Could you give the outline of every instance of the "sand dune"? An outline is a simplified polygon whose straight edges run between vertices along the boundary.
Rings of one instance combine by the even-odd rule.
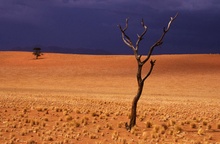
[[[136,80],[136,62],[134,56],[107,55],[82,55],[45,53],[40,59],[35,60],[33,55],[29,52],[0,52],[0,103],[1,107],[0,114],[0,142],[16,141],[18,143],[26,143],[29,141],[58,143],[66,139],[66,143],[127,143],[157,143],[155,142],[163,143],[178,142],[176,143],[216,142],[220,142],[220,113],[220,96],[220,55],[215,54],[173,55],[155,55],[150,58],[157,60],[151,76],[146,80],[143,94],[139,102],[139,115],[137,124],[138,126],[134,132],[128,132],[123,128],[123,124],[128,121],[129,110],[132,99],[136,92],[137,87]],[[160,130],[162,130],[161,124],[165,124],[169,127],[163,133],[155,131],[155,126],[160,126]],[[39,125],[32,125],[22,121],[29,121],[27,119],[34,119],[40,123]],[[79,120],[80,126],[71,127],[71,124]],[[146,122],[153,122],[152,128],[146,128]],[[182,128],[179,132],[175,132],[177,126]],[[82,122],[87,117],[88,125]],[[145,74],[149,66],[145,65]],[[73,118],[69,121],[66,117],[68,116]],[[204,132],[198,134],[201,128]],[[56,109],[63,109],[61,113]],[[49,121],[43,121],[46,117]],[[19,135],[23,131],[25,131],[23,135]],[[192,124],[196,124],[194,129]],[[65,110],[67,114],[63,114]],[[175,120],[175,124],[171,123]],[[45,122],[46,126],[42,126]],[[68,136],[64,134],[68,132]],[[66,125],[66,127],[59,126]],[[64,128],[66,132],[62,131]]]

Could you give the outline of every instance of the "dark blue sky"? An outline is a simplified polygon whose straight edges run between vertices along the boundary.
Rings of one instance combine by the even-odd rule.
[[[166,37],[162,46],[156,49],[155,53],[220,53],[219,39],[220,31],[220,0],[142,0],[56,0],[0,0],[0,50],[6,50],[15,47],[54,46],[58,46],[62,48],[79,48],[100,49],[108,51],[112,53],[133,53],[122,41],[121,34],[117,25],[120,24],[124,26],[126,17],[130,18],[128,30],[128,34],[135,42],[137,37],[137,33],[141,33],[143,29],[140,24],[142,17],[148,27],[148,31],[140,45],[141,53],[146,53],[151,45],[158,39],[162,32],[163,27],[166,26],[172,16],[179,12],[179,16],[173,24],[169,32]]]

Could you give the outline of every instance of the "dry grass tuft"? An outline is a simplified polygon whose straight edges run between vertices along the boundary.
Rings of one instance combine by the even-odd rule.
[[[196,129],[197,127],[198,126],[194,123],[191,123],[190,127],[191,125],[191,128]]]
[[[67,121],[69,121],[73,120],[72,116],[68,115],[65,117],[66,122]]]
[[[151,121],[148,121],[145,123],[146,127],[147,128],[152,128],[153,125]]]
[[[119,133],[116,131],[115,130],[112,134],[112,140],[117,141],[119,137]]]
[[[176,125],[175,124],[174,129],[176,133],[181,133],[183,130],[181,126]]]
[[[199,128],[197,133],[199,134],[197,135],[204,135],[205,131],[204,132],[203,128]]]
[[[89,137],[91,139],[98,139],[99,138],[98,135],[92,134],[90,134]]]
[[[220,129],[220,123],[217,124],[217,129]]]

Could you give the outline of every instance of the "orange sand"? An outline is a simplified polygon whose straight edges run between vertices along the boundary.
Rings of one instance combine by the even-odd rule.
[[[111,143],[209,143],[220,142],[220,69],[220,55],[215,54],[205,55],[166,55],[152,56],[156,61],[154,69],[150,77],[146,80],[144,90],[138,105],[138,109],[137,126],[130,132],[126,131],[124,127],[124,123],[129,121],[131,102],[137,90],[136,77],[136,62],[134,56],[106,56],[86,55],[58,54],[46,53],[36,61],[31,52],[0,52],[0,143],[26,143],[30,142],[47,143]],[[151,123],[153,127],[147,128],[147,123]],[[149,66],[146,65],[145,72]]]

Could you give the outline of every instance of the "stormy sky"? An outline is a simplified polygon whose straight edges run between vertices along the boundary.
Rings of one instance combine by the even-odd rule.
[[[169,32],[166,36],[163,45],[157,48],[155,52],[160,54],[167,53],[220,53],[219,39],[220,31],[220,0],[135,0],[48,0],[0,0],[0,50],[6,50],[15,47],[54,46],[73,49],[78,48],[100,49],[115,53],[133,53],[122,41],[121,34],[117,25],[125,26],[125,19],[129,17],[129,24],[127,33],[135,43],[138,34],[142,33],[143,29],[140,24],[142,17],[148,27],[148,31],[140,45],[140,53],[147,53],[150,46],[158,39],[162,32],[163,28],[169,21],[171,16],[173,16],[178,12],[179,16],[173,23]]]

